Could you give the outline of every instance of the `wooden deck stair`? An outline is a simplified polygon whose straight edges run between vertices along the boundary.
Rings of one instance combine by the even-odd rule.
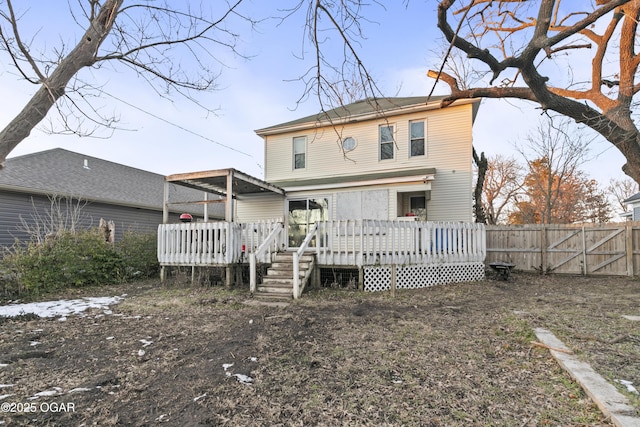
[[[280,252],[276,256],[274,261],[263,278],[263,282],[257,285],[257,289],[253,297],[264,301],[276,302],[285,301],[289,302],[293,297],[293,252]],[[315,257],[310,254],[306,254],[299,258],[299,265],[300,289],[304,289],[304,287],[310,279],[312,270],[315,266]]]

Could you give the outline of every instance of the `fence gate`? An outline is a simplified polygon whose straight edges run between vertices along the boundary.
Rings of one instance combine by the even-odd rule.
[[[626,275],[634,273],[634,247],[640,247],[637,243],[640,227],[628,224],[592,225],[557,225],[487,226],[487,262],[504,261],[515,263],[518,270],[571,274],[610,275]]]

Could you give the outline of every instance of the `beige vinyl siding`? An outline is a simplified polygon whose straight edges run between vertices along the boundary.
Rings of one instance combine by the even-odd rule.
[[[429,220],[436,221],[472,221],[472,173],[469,171],[462,171],[458,170],[454,173],[451,171],[443,171],[437,170],[436,179],[432,183],[431,200],[427,201],[427,216]]]
[[[426,184],[415,184],[371,186],[376,189],[385,188],[389,189],[389,220],[405,214],[398,211],[398,192],[431,190],[431,199],[427,201],[427,219],[435,221],[472,221],[472,104],[463,105],[390,117],[386,121],[382,119],[349,124],[335,129],[329,127],[321,129],[267,136],[265,144],[266,167],[264,179],[277,185],[279,181],[315,179],[343,176],[347,182],[349,176],[368,173],[425,168],[436,168],[435,178],[430,187]],[[409,152],[410,136],[409,122],[423,119],[425,123],[425,156],[411,157]],[[394,126],[396,145],[393,159],[379,161],[379,125],[389,124]],[[302,170],[292,170],[293,137],[307,136],[306,168]],[[295,193],[289,188],[288,197],[321,195],[326,196],[341,191],[364,191],[366,187],[350,187],[338,190],[303,192]],[[339,144],[338,134],[356,139],[358,147],[344,155]],[[336,218],[335,197],[331,197],[331,220]]]
[[[430,167],[471,171],[472,105],[464,105],[448,108],[391,117],[386,121],[382,119],[356,123],[334,129],[330,127],[312,130],[268,136],[266,140],[266,161],[265,180],[275,183],[281,180],[319,178],[340,175],[355,175],[368,172]],[[410,120],[425,120],[426,148],[426,155],[410,158],[409,153],[409,124]],[[379,141],[378,126],[386,123],[394,125],[397,146],[394,151],[394,159],[379,161]],[[306,168],[302,170],[293,170],[292,147],[293,137],[307,136],[307,161]],[[338,134],[356,139],[358,147],[344,155],[340,147]]]
[[[284,214],[284,197],[276,194],[268,194],[270,195],[245,196],[240,200],[236,200],[235,221],[243,223],[270,220],[275,220],[282,221]]]

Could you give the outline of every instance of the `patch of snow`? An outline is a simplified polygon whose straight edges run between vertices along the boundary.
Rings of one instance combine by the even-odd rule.
[[[6,367],[10,365],[8,364],[0,364],[0,368]]]
[[[248,360],[250,360],[252,362],[258,362],[258,358],[256,357],[249,357]]]
[[[107,339],[105,340],[112,340],[116,337],[110,336],[105,338]]]
[[[240,374],[234,374],[234,375],[240,383],[247,385],[251,385],[253,382],[253,378],[250,377],[246,375]]]
[[[3,400],[9,397],[14,396],[14,394],[6,394],[4,395],[0,395],[0,400]]]
[[[222,366],[225,372],[230,368],[233,367],[234,364],[232,363],[230,364],[223,364]]]
[[[162,422],[163,422],[169,421],[169,415],[167,414],[161,414],[160,416],[155,419],[155,421]]]
[[[146,353],[146,351],[142,349],[140,349],[137,354],[138,354],[139,357],[141,357],[145,355]]]
[[[67,317],[65,316],[63,316],[59,318],[58,321],[63,322],[67,320]]]
[[[640,394],[636,388],[634,387],[632,382],[627,380],[614,380],[617,382],[626,387],[628,392],[636,394]]]
[[[36,346],[42,343],[38,341],[31,341],[30,344],[31,347]]]
[[[92,391],[91,390],[90,388],[84,388],[80,387],[82,388],[75,388],[68,391],[67,393],[70,394],[82,392]]]
[[[139,342],[141,342],[143,345],[143,347],[146,347],[152,344],[154,342],[150,341],[149,341],[145,339],[140,339]]]
[[[37,393],[33,396],[27,399],[30,400],[34,400],[39,398],[40,397],[45,397],[54,396],[59,394],[62,392],[62,388],[58,387],[54,387],[53,389],[40,392]]]
[[[0,389],[3,388],[13,387],[15,385],[13,384],[0,384]]]
[[[203,393],[205,394],[198,396],[193,399],[194,402],[196,402],[207,397],[207,393]]]
[[[249,324],[253,324],[253,319],[250,319],[249,322]]]
[[[623,315],[622,317],[628,320],[635,321],[640,321],[640,316],[627,315]]]
[[[93,297],[71,300],[62,300],[19,304],[15,304],[0,306],[0,316],[7,317],[13,317],[26,314],[33,314],[44,318],[61,316],[61,321],[66,316],[72,314],[78,314],[90,308],[94,308],[108,311],[109,306],[120,302],[124,298],[115,296],[117,297]]]

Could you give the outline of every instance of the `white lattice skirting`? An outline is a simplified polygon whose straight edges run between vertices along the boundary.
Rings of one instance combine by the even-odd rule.
[[[475,263],[451,263],[420,265],[415,265],[403,267],[399,266],[396,270],[396,289],[411,289],[422,288],[436,285],[481,280],[485,279],[485,266],[483,262]],[[391,286],[391,268],[388,266],[377,266],[373,267],[364,267],[364,290],[369,292],[390,290]]]

